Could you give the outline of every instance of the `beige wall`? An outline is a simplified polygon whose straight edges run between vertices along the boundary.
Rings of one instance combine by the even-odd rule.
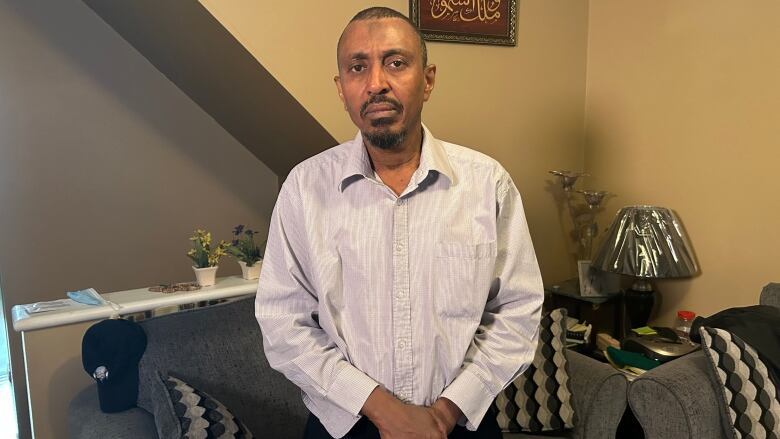
[[[498,159],[510,172],[524,197],[526,211],[545,280],[549,282],[558,281],[574,274],[567,252],[555,202],[547,189],[550,169],[581,169],[583,165],[583,123],[587,29],[587,1],[519,0],[517,47],[505,47],[428,42],[429,60],[438,66],[436,90],[424,113],[424,120],[438,137],[478,149]],[[404,0],[370,2],[355,0],[332,2],[277,2],[200,0],[203,4],[306,108],[339,142],[354,137],[355,129],[338,100],[332,78],[336,73],[335,46],[342,29],[356,11],[372,5],[389,6],[407,14],[408,2]]]
[[[0,3],[0,104],[0,276],[6,315],[12,305],[64,297],[66,291],[91,286],[106,292],[194,278],[186,253],[190,232],[197,227],[209,228],[220,238],[229,238],[231,227],[242,221],[265,232],[276,195],[278,178],[116,34],[80,0],[14,0]],[[69,399],[88,379],[79,362],[82,327],[76,326],[29,334],[34,343],[29,373],[37,438],[65,437],[64,415]],[[13,370],[23,438],[30,438],[19,333],[10,332]],[[239,273],[236,263],[227,259],[219,270],[221,275]]]
[[[630,2],[620,0],[591,0],[587,82],[587,126],[586,167],[602,187],[619,194],[613,201],[611,212],[623,205],[642,203],[669,207],[677,211],[687,229],[701,267],[701,275],[693,279],[658,282],[661,302],[655,314],[659,323],[670,323],[678,309],[689,309],[706,316],[727,307],[755,304],[762,285],[780,279],[777,261],[778,236],[777,227],[780,210],[777,178],[780,159],[780,122],[780,50],[780,3],[775,0],[684,2],[673,0]]]

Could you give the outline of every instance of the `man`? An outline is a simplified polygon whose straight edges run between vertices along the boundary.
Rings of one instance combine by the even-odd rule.
[[[495,161],[475,151],[435,139],[421,121],[422,107],[434,88],[436,66],[428,65],[425,44],[415,27],[401,14],[388,8],[370,8],[357,14],[343,31],[337,48],[338,74],[334,80],[344,107],[359,131],[356,138],[300,163],[289,175],[282,188],[272,217],[266,254],[256,300],[256,316],[263,332],[265,352],[270,364],[303,390],[304,401],[311,414],[304,437],[395,438],[500,437],[494,415],[485,416],[495,396],[531,362],[535,350],[543,287],[519,195],[507,172]]]

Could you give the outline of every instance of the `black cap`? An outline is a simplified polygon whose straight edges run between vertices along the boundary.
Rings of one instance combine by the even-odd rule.
[[[96,380],[98,389],[100,407],[103,412],[110,413],[126,410],[136,405],[138,394],[138,364],[145,350],[147,342],[146,334],[140,325],[131,321],[120,319],[106,320],[96,323],[87,330],[82,340],[82,361],[85,371]]]

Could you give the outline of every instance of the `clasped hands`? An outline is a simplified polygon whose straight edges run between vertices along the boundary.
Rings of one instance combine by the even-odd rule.
[[[440,398],[430,407],[417,406],[403,403],[384,389],[376,387],[364,405],[361,411],[378,429],[382,439],[445,439],[455,426],[462,413],[454,403],[445,398]]]

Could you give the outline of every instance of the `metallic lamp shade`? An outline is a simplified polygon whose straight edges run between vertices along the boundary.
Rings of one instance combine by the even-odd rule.
[[[602,270],[642,278],[677,278],[693,276],[698,270],[695,258],[679,219],[670,209],[650,206],[627,206],[620,210],[610,228],[604,242],[593,261],[592,266]]]

